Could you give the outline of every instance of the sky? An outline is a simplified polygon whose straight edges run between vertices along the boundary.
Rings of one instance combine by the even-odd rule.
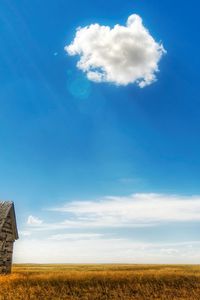
[[[200,263],[200,187],[199,183],[200,165],[200,122],[199,60],[200,42],[197,31],[200,25],[198,13],[200,4],[196,1],[174,1],[173,5],[168,0],[127,0],[91,1],[51,0],[47,1],[1,0],[0,8],[0,200],[14,200],[20,238],[15,245],[14,262],[66,263],[71,262],[91,263],[95,262],[146,263]]]

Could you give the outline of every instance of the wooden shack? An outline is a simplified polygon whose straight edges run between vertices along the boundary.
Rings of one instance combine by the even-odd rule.
[[[9,274],[11,271],[12,264],[13,248],[14,241],[18,239],[18,234],[16,220],[14,205],[14,203],[9,201],[0,201],[0,274]]]

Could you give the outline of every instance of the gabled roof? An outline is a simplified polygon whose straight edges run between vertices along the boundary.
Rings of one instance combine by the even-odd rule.
[[[15,211],[14,207],[14,203],[10,201],[0,201],[0,232],[2,228],[3,227],[7,217],[9,217],[8,216],[10,212],[12,222],[12,226],[14,238],[15,240],[18,239],[18,233],[16,221]]]

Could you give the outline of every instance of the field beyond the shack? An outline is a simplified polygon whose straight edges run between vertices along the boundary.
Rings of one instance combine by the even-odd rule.
[[[48,300],[52,299],[61,300],[67,299],[72,300],[77,300],[81,299],[86,300],[113,300],[118,299],[122,300],[137,299],[167,299],[171,300],[176,299],[200,299],[200,266],[166,265],[14,265],[12,274],[7,276],[0,276],[0,300],[37,300]]]

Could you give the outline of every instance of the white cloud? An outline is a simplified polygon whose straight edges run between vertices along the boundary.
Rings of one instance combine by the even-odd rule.
[[[135,194],[125,197],[106,197],[96,201],[84,201],[78,202],[78,201],[69,203],[61,207],[51,209],[58,212],[67,212],[71,217],[61,223],[59,225],[67,228],[98,227],[134,227],[155,226],[161,223],[178,222],[187,222],[200,221],[200,197],[197,196],[185,197],[174,195],[150,194]]]
[[[60,213],[60,221],[56,222],[47,223],[36,217],[29,216],[27,223],[28,225],[32,225],[32,230],[37,231],[44,231],[61,230],[73,228],[75,229],[112,228],[138,228],[143,227],[158,226],[161,224],[182,222],[200,222],[200,196],[194,196],[186,197],[175,195],[170,195],[147,193],[145,194],[133,194],[129,196],[109,196],[93,201],[76,201],[70,202],[62,206],[48,209],[48,210]]]
[[[200,196],[187,196],[145,193],[141,194],[134,194],[125,197],[115,196],[105,197],[91,201],[73,201],[64,205],[49,210],[45,213],[56,214],[56,218],[61,220],[56,222],[46,223],[37,217],[29,216],[26,228],[23,228],[23,234],[15,246],[15,262],[62,263],[104,263],[175,263],[198,263],[200,256],[200,242],[195,230],[192,236],[197,236],[197,240],[190,241],[191,235],[186,234],[184,237],[177,235],[176,229],[180,227],[180,222],[184,225],[189,222],[200,222]],[[166,233],[166,226],[162,226],[173,222],[174,233],[170,232],[167,239],[170,242],[165,242],[163,237]],[[160,226],[159,230],[148,230],[144,235],[144,230],[132,229],[136,227],[144,227],[147,226]],[[151,243],[146,235],[150,231],[155,233]],[[176,243],[172,241],[179,239]]]
[[[31,232],[29,231],[19,231],[19,236],[28,237],[26,236],[31,236]]]
[[[112,238],[108,239],[102,238],[94,238],[93,239],[65,240],[57,241],[46,239],[36,239],[20,240],[15,244],[14,261],[16,263],[77,263],[199,263],[200,257],[200,241],[190,241],[181,243],[156,243],[140,242],[128,239],[117,239]]]
[[[77,67],[87,74],[89,80],[97,82],[109,82],[118,85],[127,85],[131,83],[136,83],[142,88],[153,83],[156,79],[156,73],[159,71],[158,64],[161,58],[166,51],[161,43],[157,43],[143,24],[140,16],[133,14],[128,18],[126,26],[116,25],[112,28],[108,26],[102,26],[98,24],[92,24],[86,27],[77,29],[75,37],[71,44],[65,47],[67,53],[72,56],[79,55],[80,59],[77,64]]]
[[[83,240],[87,239],[86,240],[90,239],[99,238],[103,236],[103,234],[91,233],[68,233],[66,234],[59,234],[53,235],[48,238],[51,240],[59,241],[66,240]]]
[[[43,222],[43,220],[42,220],[37,217],[30,215],[28,218],[27,223],[28,225],[35,226],[41,225]]]

